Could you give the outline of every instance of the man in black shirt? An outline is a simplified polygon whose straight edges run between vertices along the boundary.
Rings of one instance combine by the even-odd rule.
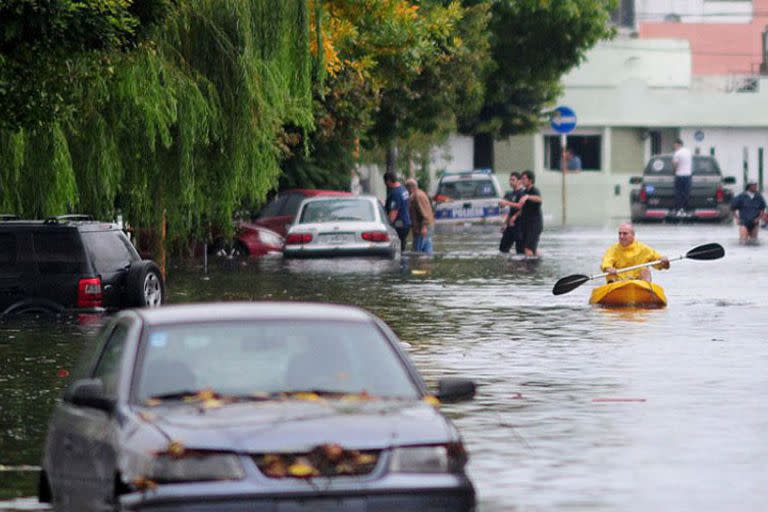
[[[523,193],[522,185],[520,182],[520,173],[516,172],[511,172],[509,179],[510,189],[499,202],[500,207],[509,207],[509,211],[505,219],[502,231],[502,237],[500,243],[499,250],[503,253],[508,253],[513,243],[517,254],[523,254],[522,240],[520,234],[520,225],[517,221],[520,214],[519,208],[517,205]]]
[[[541,207],[542,199],[540,192],[534,185],[535,181],[535,175],[531,170],[526,170],[521,173],[521,182],[524,190],[523,194],[518,203],[520,210],[520,216],[519,220],[523,246],[526,257],[532,257],[538,255],[537,249],[540,235],[543,230],[543,219]]]

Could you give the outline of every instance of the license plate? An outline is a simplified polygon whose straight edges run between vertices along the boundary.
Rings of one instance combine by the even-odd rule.
[[[331,244],[340,244],[350,242],[354,240],[354,235],[349,233],[336,233],[332,234],[327,234],[323,236],[323,242]]]

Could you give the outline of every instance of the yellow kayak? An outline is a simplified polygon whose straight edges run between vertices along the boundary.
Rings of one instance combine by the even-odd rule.
[[[595,304],[607,307],[624,307],[657,308],[666,307],[667,301],[663,288],[659,285],[642,280],[623,280],[603,285],[593,289],[589,302],[591,304]]]

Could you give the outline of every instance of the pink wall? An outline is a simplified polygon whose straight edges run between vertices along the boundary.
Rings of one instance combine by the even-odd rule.
[[[689,40],[692,53],[692,71],[694,75],[710,75],[758,73],[762,57],[761,33],[768,24],[768,17],[764,16],[768,9],[768,0],[753,0],[753,10],[763,15],[755,18],[748,24],[649,22],[641,22],[639,28],[640,37],[644,39],[655,38],[676,38]]]

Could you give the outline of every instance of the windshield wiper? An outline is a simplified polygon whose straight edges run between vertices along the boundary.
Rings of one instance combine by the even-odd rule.
[[[196,396],[201,393],[201,390],[180,390],[176,391],[170,392],[149,397],[149,400],[177,400],[185,398],[190,397]]]

